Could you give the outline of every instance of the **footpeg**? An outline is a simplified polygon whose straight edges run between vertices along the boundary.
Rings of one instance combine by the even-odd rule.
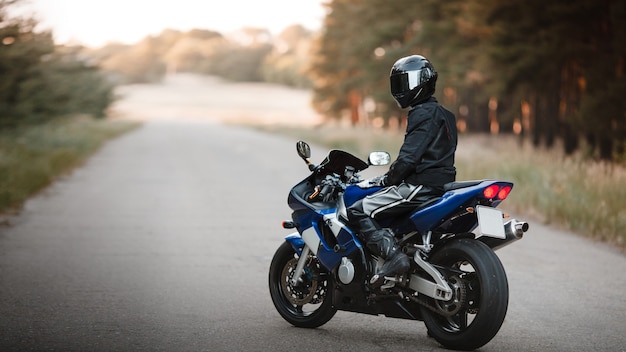
[[[370,288],[374,289],[378,288],[383,289],[388,289],[394,287],[398,281],[396,277],[382,276],[376,273],[370,280]]]
[[[370,286],[373,288],[375,288],[383,284],[384,282],[384,277],[381,276],[377,274],[373,276],[372,277],[370,280]]]

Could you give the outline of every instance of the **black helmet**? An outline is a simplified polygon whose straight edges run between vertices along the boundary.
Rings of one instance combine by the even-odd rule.
[[[428,99],[434,94],[437,77],[437,73],[429,60],[422,56],[418,55],[411,55],[397,60],[392,67],[390,75],[390,83],[391,93],[398,104],[402,108],[416,105]]]

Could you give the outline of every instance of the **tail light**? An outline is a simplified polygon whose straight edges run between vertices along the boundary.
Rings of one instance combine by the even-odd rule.
[[[503,200],[507,198],[511,190],[511,187],[509,186],[505,186],[501,188],[498,193],[498,198],[501,200]]]
[[[494,199],[503,200],[507,198],[511,190],[511,186],[502,186],[502,187],[496,184],[494,184],[484,189],[483,194],[486,199]]]
[[[497,195],[500,188],[499,186],[494,184],[484,189],[483,194],[487,199],[493,199]]]

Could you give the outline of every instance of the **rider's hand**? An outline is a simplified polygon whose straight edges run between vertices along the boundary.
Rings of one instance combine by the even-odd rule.
[[[361,188],[366,189],[364,188],[379,187],[384,187],[385,185],[385,175],[381,175],[370,179],[359,182],[357,185]]]

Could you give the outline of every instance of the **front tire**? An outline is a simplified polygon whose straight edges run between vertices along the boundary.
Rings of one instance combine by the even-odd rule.
[[[453,290],[453,298],[447,302],[428,299],[430,308],[422,307],[422,315],[430,336],[447,348],[461,350],[474,350],[488,343],[498,332],[505,318],[508,306],[508,283],[505,271],[497,255],[487,246],[481,242],[471,239],[459,239],[447,244],[433,255],[430,262],[437,266]]]
[[[328,322],[335,314],[337,310],[332,306],[332,279],[330,274],[321,266],[316,258],[311,256],[306,265],[302,277],[302,281],[295,286],[291,282],[298,260],[295,251],[288,242],[284,242],[277,250],[271,262],[269,274],[269,284],[270,294],[274,305],[281,316],[288,322],[297,327],[310,328],[316,328]]]

